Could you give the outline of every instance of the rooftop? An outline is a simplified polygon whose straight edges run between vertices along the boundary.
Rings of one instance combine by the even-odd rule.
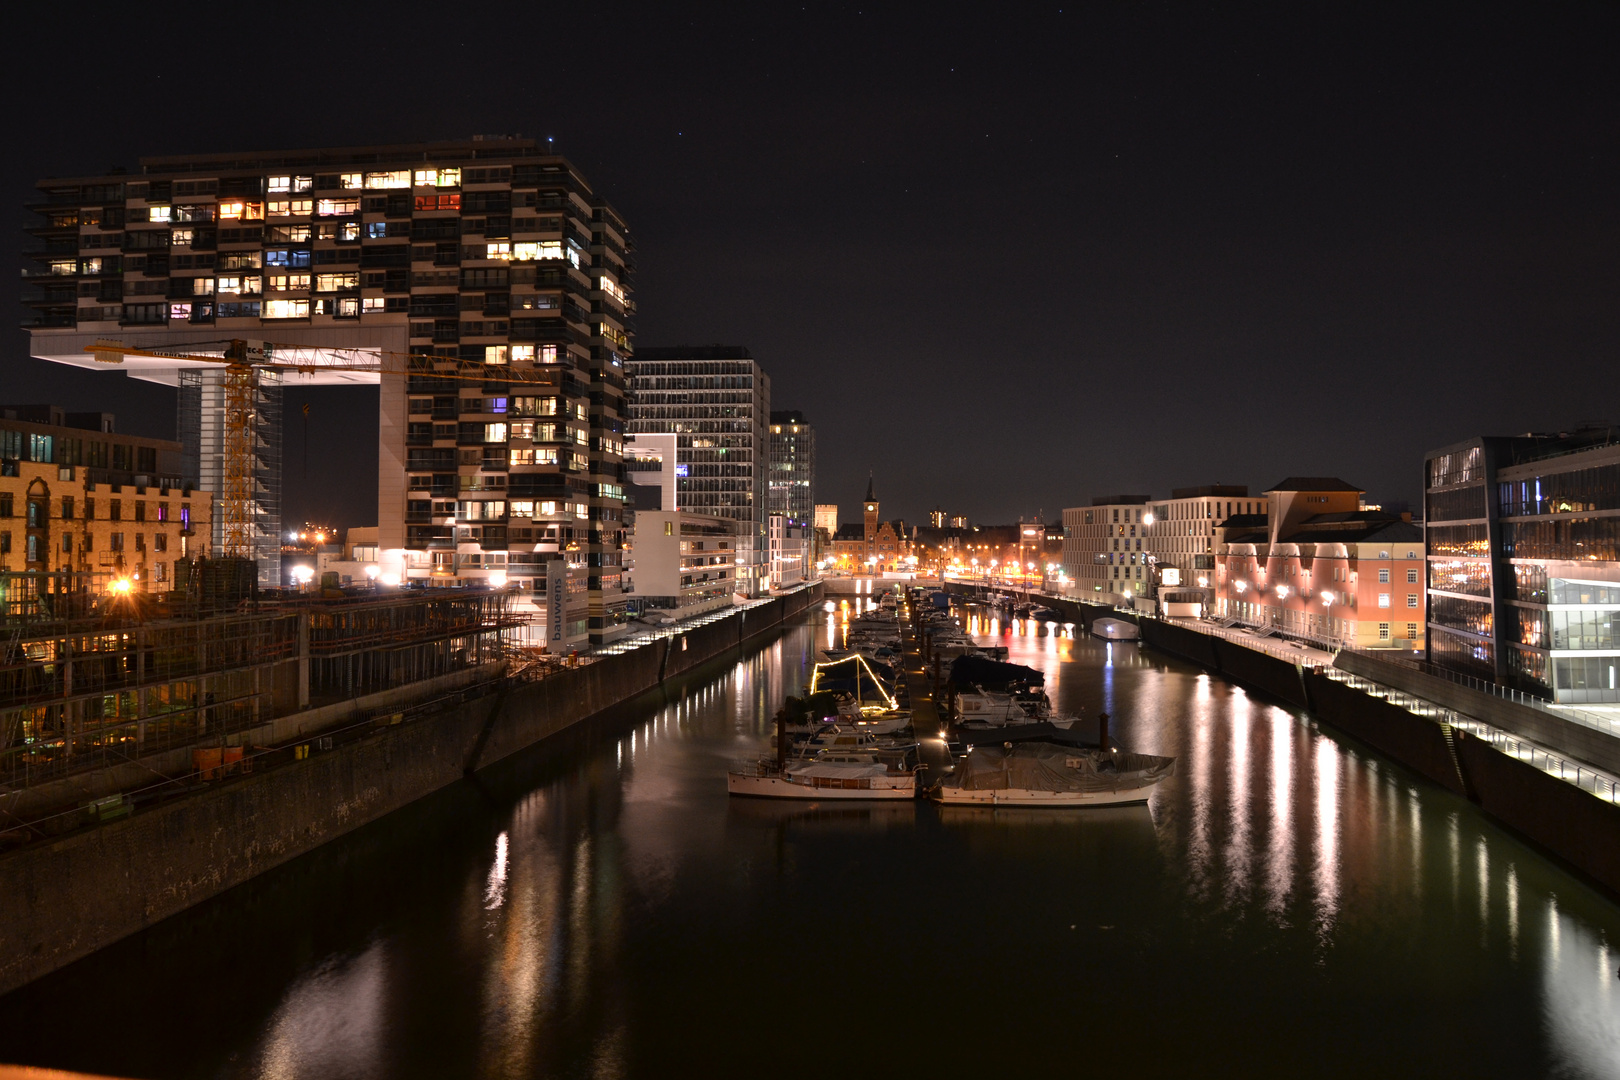
[[[1312,477],[1290,476],[1266,489],[1266,493],[1275,492],[1350,492],[1363,493],[1366,489],[1361,489],[1335,477]]]

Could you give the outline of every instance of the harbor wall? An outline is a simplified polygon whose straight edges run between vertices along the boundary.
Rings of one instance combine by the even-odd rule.
[[[0,855],[0,993],[16,988],[297,857],[594,716],[765,639],[821,602],[821,589],[815,585],[700,627],[533,682],[521,682],[412,722],[383,725],[366,737],[308,757],[219,781],[205,791]]]

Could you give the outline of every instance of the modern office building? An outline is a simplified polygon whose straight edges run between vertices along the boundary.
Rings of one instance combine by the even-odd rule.
[[[1215,561],[1215,534],[1220,523],[1236,515],[1264,512],[1265,501],[1249,498],[1247,486],[1237,485],[1209,485],[1197,487],[1173,489],[1168,500],[1155,501],[1152,507],[1153,520],[1147,527],[1148,545],[1161,578],[1161,586],[1173,588],[1182,602],[1197,602],[1210,611],[1214,605],[1213,576]]]
[[[790,588],[812,577],[813,540],[811,527],[796,522],[786,514],[772,513],[768,519],[768,540],[770,587],[774,589]]]
[[[814,519],[815,433],[799,411],[773,411],[770,415],[768,494],[768,513],[784,515],[794,526],[811,527]]]
[[[1496,683],[1562,703],[1620,702],[1620,444],[1612,427],[1564,434],[1474,438],[1428,453],[1425,464],[1425,507],[1429,529],[1427,590],[1428,658],[1438,668]]]
[[[1264,513],[1235,514],[1218,525],[1215,535],[1214,614],[1251,625],[1270,628],[1337,648],[1422,650],[1424,638],[1422,612],[1424,530],[1407,516],[1363,505],[1361,489],[1333,477],[1289,477],[1266,491]]]
[[[736,524],[737,589],[746,595],[756,596],[768,588],[767,533],[770,391],[769,378],[745,348],[729,346],[642,348],[624,366],[628,379],[627,434],[674,434],[677,438],[676,485],[680,510],[726,518]]]
[[[1121,495],[1096,496],[1089,507],[1066,508],[1063,512],[1063,571],[1071,592],[1102,603],[1125,604],[1146,592],[1151,579],[1149,573],[1147,536],[1150,495]]]
[[[530,139],[501,137],[442,143],[146,158],[135,172],[39,181],[29,328],[33,356],[96,367],[84,349],[99,339],[182,354],[180,358],[126,357],[122,367],[132,376],[181,387],[181,437],[203,468],[223,451],[228,405],[218,358],[227,339],[255,341],[253,357],[296,361],[299,371],[262,370],[255,391],[254,533],[262,578],[273,584],[279,537],[279,383],[379,384],[379,545],[389,574],[433,584],[504,583],[528,591],[547,578],[546,562],[566,561],[589,599],[587,620],[568,628],[567,642],[610,640],[622,632],[624,369],[632,350],[631,247],[624,221],[571,164]]]
[[[718,516],[679,510],[638,510],[634,516],[633,537],[634,564],[631,573],[637,602],[643,610],[658,610],[682,618],[729,606],[734,602],[736,566],[733,521]]]
[[[116,582],[124,582],[121,592],[164,593],[175,587],[174,563],[182,558],[208,555],[213,496],[185,478],[185,464],[179,443],[117,433],[111,413],[69,413],[57,406],[0,407],[0,570],[60,575],[68,588],[103,593]],[[0,596],[0,608],[13,598]]]

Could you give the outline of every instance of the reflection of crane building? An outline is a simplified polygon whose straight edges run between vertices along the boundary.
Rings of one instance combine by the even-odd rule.
[[[276,580],[280,526],[280,388],[288,384],[380,384],[378,525],[384,573],[441,585],[481,581],[543,588],[551,562],[563,562],[589,604],[569,610],[565,641],[608,640],[622,633],[624,363],[630,354],[629,236],[620,218],[567,161],[522,138],[493,138],[418,145],[143,159],[139,173],[40,181],[34,232],[43,244],[30,275],[32,355],[84,367],[96,364],[84,350],[100,339],[181,356],[122,358],[128,375],[180,387],[180,426],[192,475],[222,494],[215,539],[229,552],[232,527],[250,536],[264,582]],[[274,342],[271,354],[298,358],[291,367],[259,362],[248,388],[234,384],[218,359],[228,341]]]

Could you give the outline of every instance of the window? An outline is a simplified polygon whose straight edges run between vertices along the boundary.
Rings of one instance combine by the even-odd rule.
[[[507,423],[492,423],[485,425],[484,442],[505,442],[507,438]]]
[[[61,515],[64,520],[72,520],[74,515],[74,498],[70,496],[64,496],[61,501]]]
[[[384,222],[372,222],[367,224],[367,233],[368,238],[375,239],[386,238],[388,234],[388,223]]]
[[[146,208],[147,220],[153,222],[162,222],[166,223],[170,221],[172,212],[170,205],[151,205]]]
[[[1391,624],[1387,623],[1378,623],[1378,640],[1389,640],[1390,636],[1390,628]]]
[[[264,307],[264,318],[280,319],[285,318],[309,318],[309,299],[273,299],[265,302]]]
[[[666,521],[663,526],[665,536],[673,536],[673,522]]]
[[[548,259],[560,259],[564,257],[562,241],[546,241],[544,242],[523,242],[512,245],[511,258],[520,261],[528,261]]]
[[[339,180],[339,186],[344,189],[349,190],[354,190],[361,189],[363,185],[363,174],[357,173],[345,173],[340,175]]]
[[[512,245],[507,242],[499,242],[486,244],[486,258],[494,260],[510,260],[512,256]]]
[[[484,348],[484,363],[491,365],[503,365],[508,363],[508,345],[489,345]]]
[[[509,451],[509,463],[514,466],[539,465],[554,465],[558,463],[558,450],[553,447],[513,449]]]
[[[382,297],[365,297],[362,302],[362,310],[367,313],[380,313],[386,311],[386,299]]]
[[[192,314],[192,305],[189,303],[172,303],[170,307],[169,317],[170,321],[189,321]]]
[[[1408,640],[1416,640],[1418,635],[1418,623],[1408,623],[1406,626]]]
[[[1389,593],[1380,593],[1378,596],[1378,608],[1387,608],[1391,607],[1391,599]]]
[[[440,169],[423,169],[415,170],[414,177],[414,186],[454,187],[461,186],[461,168],[442,168]]]
[[[1390,571],[1387,567],[1379,569],[1379,584],[1386,584],[1390,582]]]
[[[371,190],[380,190],[406,188],[411,187],[411,172],[407,170],[390,171],[366,173],[365,178],[365,188]]]
[[[267,179],[266,188],[267,193],[283,193],[291,191],[291,181],[293,179],[289,176],[272,176]]]
[[[322,273],[315,276],[315,287],[317,292],[334,292],[359,288],[359,275],[357,271],[338,273]]]
[[[419,195],[415,197],[415,209],[419,211],[460,210],[460,196],[458,192],[452,194],[429,195],[425,196]]]
[[[359,213],[360,199],[335,199],[329,198],[316,200],[316,213],[320,216],[334,216],[349,215]]]
[[[1414,593],[1407,595],[1407,608],[1418,608],[1418,595]]]
[[[114,532],[109,534],[109,550],[117,552],[124,550],[124,534],[121,532]]]
[[[1407,582],[1411,584],[1418,583],[1419,579],[1418,569],[1407,569]]]

